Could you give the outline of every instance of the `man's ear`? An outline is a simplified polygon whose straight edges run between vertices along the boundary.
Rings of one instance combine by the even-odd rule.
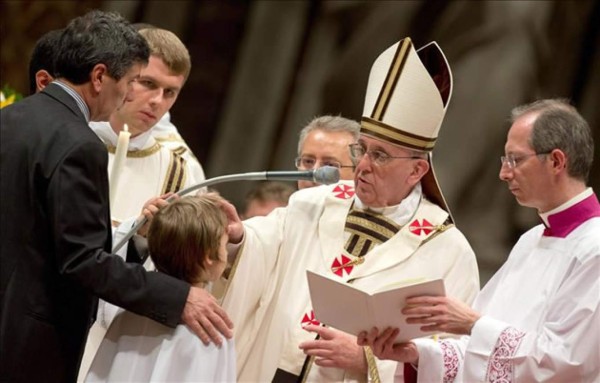
[[[53,76],[50,75],[48,71],[42,69],[38,71],[37,71],[35,75],[36,83],[36,92],[40,92],[41,91],[49,84],[54,80]]]
[[[567,157],[563,151],[559,149],[553,149],[548,155],[548,160],[551,161],[553,172],[557,173],[561,171],[567,167]]]
[[[415,162],[411,176],[416,176],[419,180],[429,171],[430,167],[429,163],[427,159],[419,159],[415,161]]]
[[[104,77],[109,75],[105,64],[100,63],[95,65],[92,69],[90,77],[93,88],[98,93],[101,91],[103,83],[107,79]]]

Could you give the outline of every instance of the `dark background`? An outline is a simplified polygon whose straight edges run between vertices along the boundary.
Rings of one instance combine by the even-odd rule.
[[[443,48],[454,73],[454,92],[434,153],[435,169],[456,221],[476,251],[484,283],[499,266],[520,234],[539,221],[534,211],[520,207],[497,176],[511,108],[534,99],[552,97],[569,97],[592,126],[597,144],[591,186],[600,191],[600,172],[598,162],[600,109],[599,50],[600,2],[591,0],[569,1],[220,1],[123,1],[119,0],[39,1],[1,1],[1,85],[8,84],[23,94],[27,93],[27,65],[34,42],[48,30],[64,27],[69,20],[93,8],[116,11],[133,22],[144,22],[176,32],[191,52],[193,68],[189,79],[172,111],[172,120],[205,168],[208,177],[236,173],[274,169],[293,169],[298,132],[314,115],[337,114],[360,120],[369,68],[379,53],[403,37],[410,36],[417,48],[434,39]],[[239,206],[253,182],[238,182],[217,187],[226,196]]]

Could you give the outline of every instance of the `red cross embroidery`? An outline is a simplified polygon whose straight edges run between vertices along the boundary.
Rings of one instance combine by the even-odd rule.
[[[354,265],[351,259],[342,254],[339,258],[335,258],[331,266],[332,272],[342,278],[345,271],[348,276],[352,272]]]
[[[341,185],[337,185],[333,190],[335,197],[342,199],[348,199],[353,197],[355,193],[354,188],[350,186],[342,184]]]
[[[311,324],[318,326],[320,325],[320,323],[315,317],[314,312],[312,309],[310,312],[305,314],[301,322],[301,326],[304,327]]]
[[[420,236],[422,232],[426,235],[430,234],[433,230],[434,228],[430,222],[429,222],[425,219],[423,219],[421,225],[418,220],[419,219],[415,219],[409,226],[409,231],[414,234]]]

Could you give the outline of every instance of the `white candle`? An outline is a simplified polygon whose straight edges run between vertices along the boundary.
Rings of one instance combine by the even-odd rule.
[[[124,124],[123,130],[119,134],[113,163],[109,181],[110,194],[109,196],[110,200],[111,214],[114,207],[119,180],[126,158],[129,144],[130,134],[127,124]]]

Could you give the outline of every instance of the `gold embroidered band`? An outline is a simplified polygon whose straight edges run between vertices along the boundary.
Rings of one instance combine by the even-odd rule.
[[[400,42],[396,51],[395,55],[380,92],[371,117],[376,120],[382,120],[398,80],[408,57],[409,52],[412,45],[410,38],[405,38]]]
[[[434,147],[437,138],[432,138],[420,136],[394,128],[382,122],[371,119],[367,117],[362,117],[361,122],[361,132],[394,144],[412,148],[418,150],[431,151]]]
[[[165,180],[161,194],[164,194],[170,192],[176,192],[182,189],[182,188],[185,183],[186,176],[185,159],[175,153],[171,152],[171,157]]]
[[[141,158],[149,156],[159,151],[161,147],[161,146],[157,141],[154,145],[148,148],[141,150],[128,151],[127,153],[127,157],[130,158]],[[116,147],[112,145],[107,145],[107,148],[108,152],[114,154],[116,151]]]
[[[351,209],[346,218],[345,230],[351,234],[345,245],[346,251],[356,257],[362,257],[376,246],[386,241],[396,234],[400,230],[400,226],[391,220],[382,215]]]

